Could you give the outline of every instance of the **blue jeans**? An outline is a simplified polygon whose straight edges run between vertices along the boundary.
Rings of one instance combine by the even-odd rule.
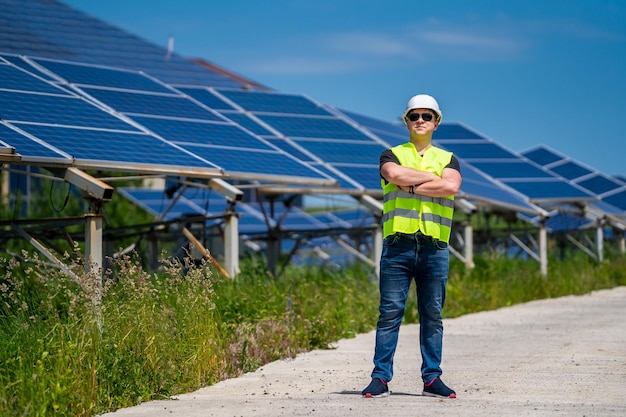
[[[420,327],[420,346],[422,361],[421,372],[423,381],[428,382],[443,373],[440,367],[442,354],[443,325],[441,313],[445,301],[449,262],[448,245],[418,233],[414,235],[396,234],[389,236],[384,240],[380,266],[380,297],[379,316],[376,332],[376,343],[372,378],[380,378],[389,382],[393,376],[393,361],[398,339],[400,327],[403,320],[408,293],[412,281],[415,279]]]

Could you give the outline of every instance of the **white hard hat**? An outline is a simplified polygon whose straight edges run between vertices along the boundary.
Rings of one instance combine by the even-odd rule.
[[[442,113],[436,100],[432,96],[424,94],[414,95],[408,102],[403,118],[406,124],[406,119],[407,115],[411,110],[420,108],[429,109],[433,110],[437,115],[437,123],[441,122],[442,117]]]

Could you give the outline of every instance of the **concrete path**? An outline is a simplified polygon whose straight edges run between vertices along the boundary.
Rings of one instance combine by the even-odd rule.
[[[473,314],[445,321],[443,380],[457,392],[458,399],[439,399],[421,396],[422,387],[419,376],[418,325],[402,326],[395,364],[395,375],[390,387],[392,394],[385,398],[363,399],[359,392],[369,383],[374,343],[374,332],[338,342],[334,350],[319,350],[300,355],[294,359],[271,363],[254,372],[190,393],[178,396],[175,400],[155,401],[104,415],[108,417],[212,416],[220,417],[255,416],[310,416],[327,417],[350,416],[458,416],[468,417],[537,416],[626,417],[626,286],[614,289],[598,291],[587,295],[537,301],[498,310]]]

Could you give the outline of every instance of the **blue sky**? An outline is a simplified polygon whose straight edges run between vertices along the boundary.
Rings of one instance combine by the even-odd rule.
[[[604,173],[626,175],[626,0],[546,0],[490,1],[442,0],[427,2],[396,0],[275,0],[259,1],[231,0],[63,0],[67,4],[166,48],[170,35],[174,36],[174,51],[184,56],[202,58],[282,92],[304,94],[320,102],[389,121],[398,120],[409,98],[414,94],[427,93],[437,97],[444,114],[444,121],[460,122],[517,152],[542,144]]]

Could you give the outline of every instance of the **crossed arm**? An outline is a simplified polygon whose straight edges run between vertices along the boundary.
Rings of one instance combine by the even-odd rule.
[[[455,169],[449,168],[444,169],[441,177],[429,172],[402,166],[393,162],[385,162],[381,168],[381,175],[388,181],[394,184],[401,190],[409,192],[412,185],[413,187],[413,193],[433,197],[446,197],[458,194],[462,180],[460,172]]]

